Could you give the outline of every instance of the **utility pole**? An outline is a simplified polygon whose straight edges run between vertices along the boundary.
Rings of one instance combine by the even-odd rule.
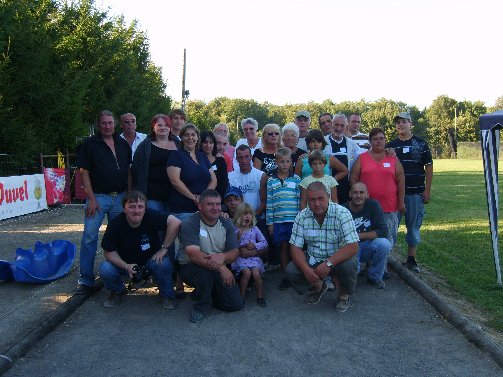
[[[186,49],[184,49],[183,62],[183,68],[182,87],[182,111],[186,111],[185,110],[186,101],[190,93],[188,92],[190,91],[185,89],[186,71]]]

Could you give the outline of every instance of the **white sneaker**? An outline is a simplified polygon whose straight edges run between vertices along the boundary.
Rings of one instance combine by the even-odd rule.
[[[324,280],[327,287],[327,290],[330,291],[334,291],[335,287],[330,277],[328,277]]]

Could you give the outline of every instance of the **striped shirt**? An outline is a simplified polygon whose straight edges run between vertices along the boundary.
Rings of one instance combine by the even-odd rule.
[[[276,223],[293,222],[299,211],[300,193],[300,189],[299,185],[301,180],[300,177],[294,174],[289,175],[285,180],[281,180],[277,175],[277,174],[267,179],[266,219],[266,224],[271,225]]]
[[[352,243],[358,243],[359,239],[353,218],[349,210],[333,202],[329,202],[328,209],[322,225],[317,222],[311,209],[307,207],[298,214],[295,219],[290,240],[290,244],[295,246],[301,248],[307,243],[308,264],[312,266],[328,258],[333,255],[341,248]]]
[[[386,145],[386,147],[390,147],[394,149],[398,158],[402,164],[405,176],[405,195],[422,194],[425,189],[425,166],[428,165],[433,164],[431,152],[426,141],[414,135],[409,140],[401,140],[397,138]]]

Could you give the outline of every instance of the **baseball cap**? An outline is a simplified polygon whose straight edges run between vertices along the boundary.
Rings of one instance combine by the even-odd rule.
[[[400,118],[408,120],[410,122],[412,122],[411,115],[407,112],[400,112],[398,115],[393,118],[393,122],[395,122]]]
[[[225,200],[228,196],[233,195],[240,198],[243,197],[243,194],[240,188],[234,186],[230,186],[227,190],[224,195],[224,198]]]
[[[310,113],[307,111],[303,110],[296,112],[296,118],[300,117],[301,116],[305,117],[309,119],[311,119]]]

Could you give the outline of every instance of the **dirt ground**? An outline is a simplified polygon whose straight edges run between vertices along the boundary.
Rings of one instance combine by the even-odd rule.
[[[50,284],[32,284],[11,282],[5,283],[0,283],[0,298],[2,303],[0,307],[0,350],[6,350],[11,346],[21,337],[35,327],[40,320],[50,315],[57,308],[69,299],[78,277],[78,251],[71,272],[64,277]],[[81,237],[83,229],[83,205],[69,205],[0,221],[0,260],[5,260],[11,262],[15,259],[16,248],[33,249],[36,241],[49,242],[59,239],[67,240],[75,244],[79,250]],[[96,263],[102,260],[104,254],[99,252]],[[101,227],[101,233],[105,231],[105,226]]]
[[[468,301],[449,285],[445,280],[423,265],[422,264],[421,269],[420,277],[432,288],[447,302],[454,307],[466,317],[480,325],[485,332],[499,344],[503,345],[503,333],[488,326],[489,321],[488,317],[481,308],[479,308],[472,303]],[[393,254],[399,261],[404,257],[395,250]]]
[[[72,288],[76,285],[76,280],[78,276],[78,253],[74,265],[67,276],[51,284],[43,285],[12,283],[0,283],[0,297],[2,301],[0,312],[0,350],[8,349],[17,339],[35,326],[44,313],[48,314],[71,297]],[[13,261],[17,247],[32,248],[36,241],[48,242],[58,239],[68,240],[76,244],[79,249],[83,226],[83,207],[79,205],[63,206],[37,213],[0,221],[0,260]],[[487,327],[487,318],[482,311],[470,304],[454,291],[440,278],[423,267],[420,277],[435,289],[452,305],[469,318],[476,322],[496,341],[503,345],[503,334]],[[96,264],[104,258],[101,251],[97,257]],[[101,230],[102,234],[106,226],[102,226]],[[35,311],[40,315],[34,316]],[[401,257],[396,253],[397,258]]]

